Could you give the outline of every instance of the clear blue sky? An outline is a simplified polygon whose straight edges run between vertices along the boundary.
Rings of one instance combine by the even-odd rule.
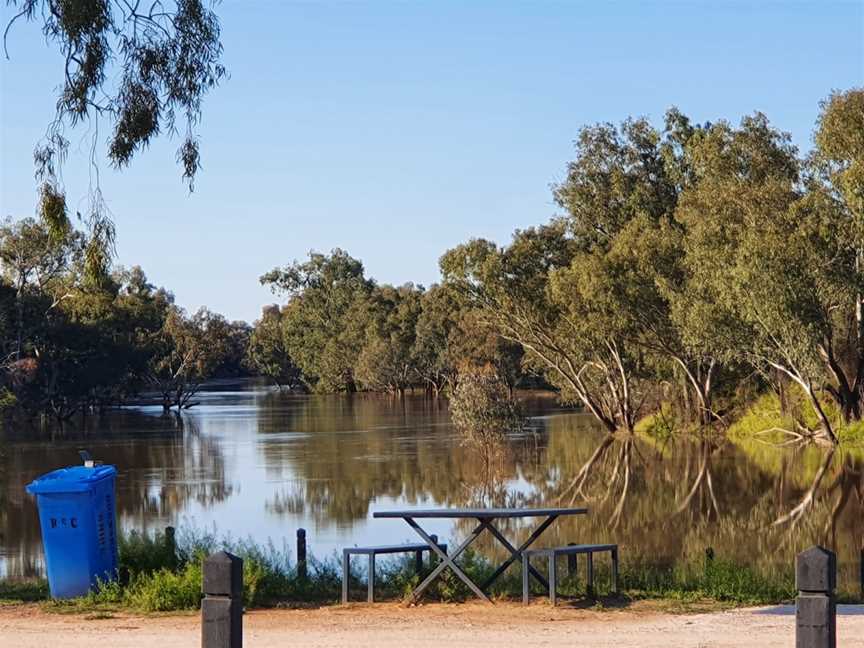
[[[659,124],[665,109],[674,104],[696,120],[732,119],[760,109],[806,150],[820,101],[831,91],[864,84],[864,2],[413,2],[303,3],[227,0],[219,6],[230,79],[207,98],[201,130],[204,166],[194,194],[188,196],[173,158],[177,142],[159,141],[120,173],[103,166],[102,187],[118,226],[118,262],[142,265],[152,281],[174,290],[179,304],[192,309],[204,304],[233,318],[256,319],[262,304],[276,301],[257,279],[265,271],[316,250],[341,247],[363,260],[369,274],[382,282],[430,284],[438,279],[437,260],[447,248],[478,235],[505,243],[514,229],[545,221],[556,212],[548,186],[562,177],[579,126],[598,121],[619,121],[629,115],[645,115]],[[8,41],[11,60],[0,63],[0,139],[0,215],[27,216],[36,210],[31,150],[50,120],[62,71],[60,56],[46,46],[36,26],[18,23]],[[72,203],[83,209],[87,192],[87,132],[76,132],[64,179]]]

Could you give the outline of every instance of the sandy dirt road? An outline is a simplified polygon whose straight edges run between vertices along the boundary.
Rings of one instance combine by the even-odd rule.
[[[638,605],[622,610],[605,611],[553,608],[540,604],[529,608],[507,603],[491,607],[480,604],[443,605],[437,604],[408,608],[392,605],[333,607],[308,610],[273,610],[249,612],[244,619],[245,648],[280,648],[298,646],[305,648],[540,648],[667,648],[673,646],[679,648],[791,648],[794,644],[794,614],[790,608],[751,609],[701,614],[671,614],[645,609]],[[0,648],[194,648],[200,645],[199,619],[195,615],[146,617],[119,614],[106,618],[48,613],[33,605],[0,608]],[[845,648],[864,648],[864,608],[845,609],[838,619],[838,646]]]

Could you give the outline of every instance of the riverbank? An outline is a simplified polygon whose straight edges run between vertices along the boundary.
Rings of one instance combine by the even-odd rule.
[[[255,610],[247,613],[244,622],[245,643],[252,648],[279,648],[298,644],[308,648],[381,648],[411,646],[417,648],[448,646],[452,648],[509,647],[584,648],[656,648],[674,646],[681,648],[786,648],[794,644],[794,611],[790,606],[740,609],[707,613],[672,613],[651,602],[640,602],[622,609],[552,608],[542,601],[527,608],[515,603],[499,603],[493,606],[473,602],[462,604],[433,604],[410,608],[395,604],[355,605],[306,609]],[[0,607],[0,645],[22,648],[43,648],[47,645],[61,644],[66,648],[87,648],[101,644],[119,648],[137,648],[146,645],[174,648],[196,645],[200,640],[200,622],[197,614],[148,616],[125,614],[51,614],[35,604]],[[864,606],[841,606],[838,622],[838,644],[848,648],[864,648]]]

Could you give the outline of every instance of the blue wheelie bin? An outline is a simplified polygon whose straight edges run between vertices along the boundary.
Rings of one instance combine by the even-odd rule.
[[[88,460],[84,465],[58,469],[39,477],[25,487],[27,492],[36,495],[41,527],[46,568],[51,594],[55,598],[70,598],[85,595],[99,581],[114,580],[117,572],[117,549],[115,511],[115,492],[116,468],[109,465],[98,465]]]

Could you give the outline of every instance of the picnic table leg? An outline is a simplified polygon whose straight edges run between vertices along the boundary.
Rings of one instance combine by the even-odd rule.
[[[346,549],[343,553],[343,570],[342,593],[342,603],[344,604],[348,602],[350,571],[350,556]]]
[[[367,600],[370,604],[374,602],[375,567],[375,553],[369,553],[368,580],[368,591]]]
[[[483,584],[482,589],[487,590],[504,572],[513,562],[519,559],[524,551],[556,520],[558,516],[550,516],[542,523],[537,528],[521,546],[517,549],[505,538],[501,532],[488,521],[482,520],[481,522],[492,534],[511,554],[509,558],[501,564]],[[535,568],[529,565],[529,571],[544,587],[548,587],[548,582]]]
[[[612,563],[612,591],[617,594],[618,592],[619,561],[618,550],[614,548],[611,553]]]
[[[480,534],[485,527],[481,523],[469,534],[468,538],[449,555],[440,548],[432,539],[416,522],[413,518],[406,517],[405,520],[430,547],[435,554],[442,560],[420,584],[411,595],[410,600],[415,602],[427,587],[448,567],[480,598],[490,604],[492,602],[486,595],[464,572],[454,561]]]
[[[587,592],[590,597],[593,597],[594,593],[594,577],[593,558],[593,554],[589,551],[587,554]]]

